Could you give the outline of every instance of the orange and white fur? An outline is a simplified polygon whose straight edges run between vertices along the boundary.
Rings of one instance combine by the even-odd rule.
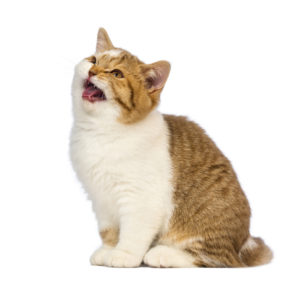
[[[200,127],[182,117],[162,115],[157,109],[161,92],[167,80],[170,69],[169,62],[163,61],[146,65],[127,51],[113,46],[105,30],[101,28],[98,33],[97,48],[94,55],[83,60],[76,66],[72,89],[74,123],[71,135],[70,149],[73,166],[91,201],[98,222],[99,232],[102,238],[102,246],[93,253],[90,260],[93,265],[120,267],[138,267],[142,262],[153,267],[190,267],[201,266],[224,267],[240,267],[267,263],[271,258],[271,252],[261,239],[251,237],[249,233],[250,209],[229,162],[217,148]]]

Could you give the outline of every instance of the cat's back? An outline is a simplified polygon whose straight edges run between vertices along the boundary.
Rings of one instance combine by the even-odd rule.
[[[196,244],[200,241],[205,241],[213,237],[222,244],[233,239],[236,249],[239,249],[249,235],[248,231],[249,227],[250,209],[246,198],[239,184],[238,180],[229,160],[223,154],[205,132],[204,130],[195,123],[182,116],[163,115],[168,126],[169,134],[169,151],[172,159],[173,177],[173,185],[174,189],[173,200],[175,208],[171,219],[169,232],[161,238],[162,243],[167,243],[176,239],[178,244],[185,237],[198,237],[198,241],[188,247],[191,251],[198,247]],[[200,243],[202,248],[205,245]]]
[[[190,121],[184,116],[163,115],[167,124],[169,132],[169,151],[172,161],[174,190],[175,194],[174,199],[177,205],[187,206],[187,202],[196,208],[206,200],[210,199],[222,209],[228,205],[234,205],[238,208],[242,207],[248,216],[250,211],[248,207],[248,202],[241,188],[236,175],[230,162],[218,148],[216,145],[200,126],[194,122]],[[190,195],[187,198],[186,194]]]
[[[216,160],[217,158],[226,162],[228,161],[210,138],[200,126],[194,122],[189,120],[186,116],[164,115],[164,118],[167,124],[169,132],[169,139],[170,153],[177,165],[184,166],[199,165],[204,166],[208,165]]]

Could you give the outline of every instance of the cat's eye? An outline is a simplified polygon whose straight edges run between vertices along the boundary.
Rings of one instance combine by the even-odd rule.
[[[119,70],[119,69],[115,69],[110,72],[115,76],[113,77],[119,78],[123,78],[124,76],[122,72],[122,71]]]

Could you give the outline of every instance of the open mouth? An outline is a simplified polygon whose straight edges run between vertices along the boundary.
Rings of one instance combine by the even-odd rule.
[[[84,83],[84,90],[82,94],[82,98],[85,100],[90,101],[88,102],[105,101],[106,99],[106,97],[102,90],[98,88],[92,83],[90,82],[90,78],[88,78]]]

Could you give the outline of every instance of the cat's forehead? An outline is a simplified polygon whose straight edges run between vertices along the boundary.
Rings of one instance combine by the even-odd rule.
[[[130,68],[138,66],[137,65],[142,63],[137,57],[122,49],[113,49],[100,53],[96,54],[97,62],[98,65],[103,67],[105,68],[109,68],[118,65],[122,65],[127,68]]]
[[[122,54],[120,53],[126,52],[121,49],[112,49],[110,50],[105,51],[101,53],[100,53],[97,55],[99,58],[103,56],[110,57],[118,57]]]

